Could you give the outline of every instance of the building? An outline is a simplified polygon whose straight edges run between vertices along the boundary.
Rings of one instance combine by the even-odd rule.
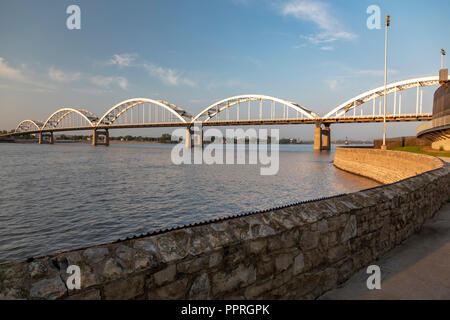
[[[425,123],[418,127],[417,132],[417,137],[429,140],[433,149],[446,151],[450,151],[450,89],[448,81],[443,81],[441,86],[434,92],[433,111],[432,120]]]

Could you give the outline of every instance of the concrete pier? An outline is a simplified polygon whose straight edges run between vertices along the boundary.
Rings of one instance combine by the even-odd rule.
[[[47,143],[50,144],[54,144],[54,136],[53,132],[49,132],[51,133],[39,133],[38,136],[38,143],[41,144]]]
[[[321,128],[321,124],[319,123],[317,123],[314,132],[314,150],[316,151],[320,151],[322,146],[322,141]]]
[[[109,133],[108,129],[100,130],[95,129],[93,130],[92,141],[92,146],[102,145],[107,146],[109,146]],[[99,142],[99,141],[102,136],[103,138],[103,142]]]
[[[322,124],[320,123],[316,123],[316,125],[314,133],[314,150],[317,151],[326,150],[330,150],[331,148],[331,135],[330,124],[324,124],[324,128],[322,128]]]
[[[192,144],[191,138],[192,140],[190,128],[186,128],[185,139],[185,147],[187,148],[191,148]]]
[[[201,127],[197,127],[195,134],[195,146],[203,147],[203,131]]]
[[[325,124],[321,134],[322,134],[322,145],[321,150],[330,150],[331,148],[331,137],[330,124]]]

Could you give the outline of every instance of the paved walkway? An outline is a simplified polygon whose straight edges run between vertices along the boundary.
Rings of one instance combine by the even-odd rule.
[[[319,299],[365,299],[369,300],[378,299],[450,299],[450,203],[447,203],[433,218],[427,221],[420,232],[412,236],[402,244],[385,254],[380,260],[373,263],[381,266],[381,290],[368,290],[366,286],[367,279],[370,275],[366,274],[365,269],[356,274],[340,287],[325,294]]]

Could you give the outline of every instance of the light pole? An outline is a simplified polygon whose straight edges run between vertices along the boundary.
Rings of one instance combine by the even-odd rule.
[[[444,49],[442,47],[441,52],[441,69],[443,69],[443,58],[445,54],[446,56],[446,53]]]
[[[386,15],[385,32],[385,60],[384,81],[384,106],[383,127],[383,144],[380,149],[386,150],[387,149],[386,142],[386,101],[387,81],[387,36],[388,28],[390,25],[390,15]]]

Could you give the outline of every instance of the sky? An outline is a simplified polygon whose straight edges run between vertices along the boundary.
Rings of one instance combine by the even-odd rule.
[[[366,11],[370,5],[380,6],[382,25],[386,14],[391,14],[388,53],[388,82],[429,75],[437,75],[440,65],[440,48],[450,49],[449,22],[450,0],[411,1],[321,0],[204,0],[124,1],[0,0],[0,129],[12,129],[23,119],[44,120],[60,107],[82,107],[100,116],[110,107],[123,100],[136,97],[161,99],[175,103],[194,115],[214,102],[230,96],[247,93],[268,95],[296,102],[322,115],[352,97],[384,83],[384,28],[369,30],[366,22],[370,15]],[[381,137],[382,124],[338,124],[332,126],[332,139],[351,138],[372,139]],[[313,125],[282,126],[280,136],[313,139]],[[388,137],[414,135],[419,122],[388,124]],[[81,30],[68,30],[66,8],[74,4],[81,8]],[[155,136],[168,129],[140,129],[111,135],[127,133],[146,136]],[[424,110],[431,113],[433,88],[424,88]],[[409,90],[409,102],[412,111],[415,107],[415,90]]]

